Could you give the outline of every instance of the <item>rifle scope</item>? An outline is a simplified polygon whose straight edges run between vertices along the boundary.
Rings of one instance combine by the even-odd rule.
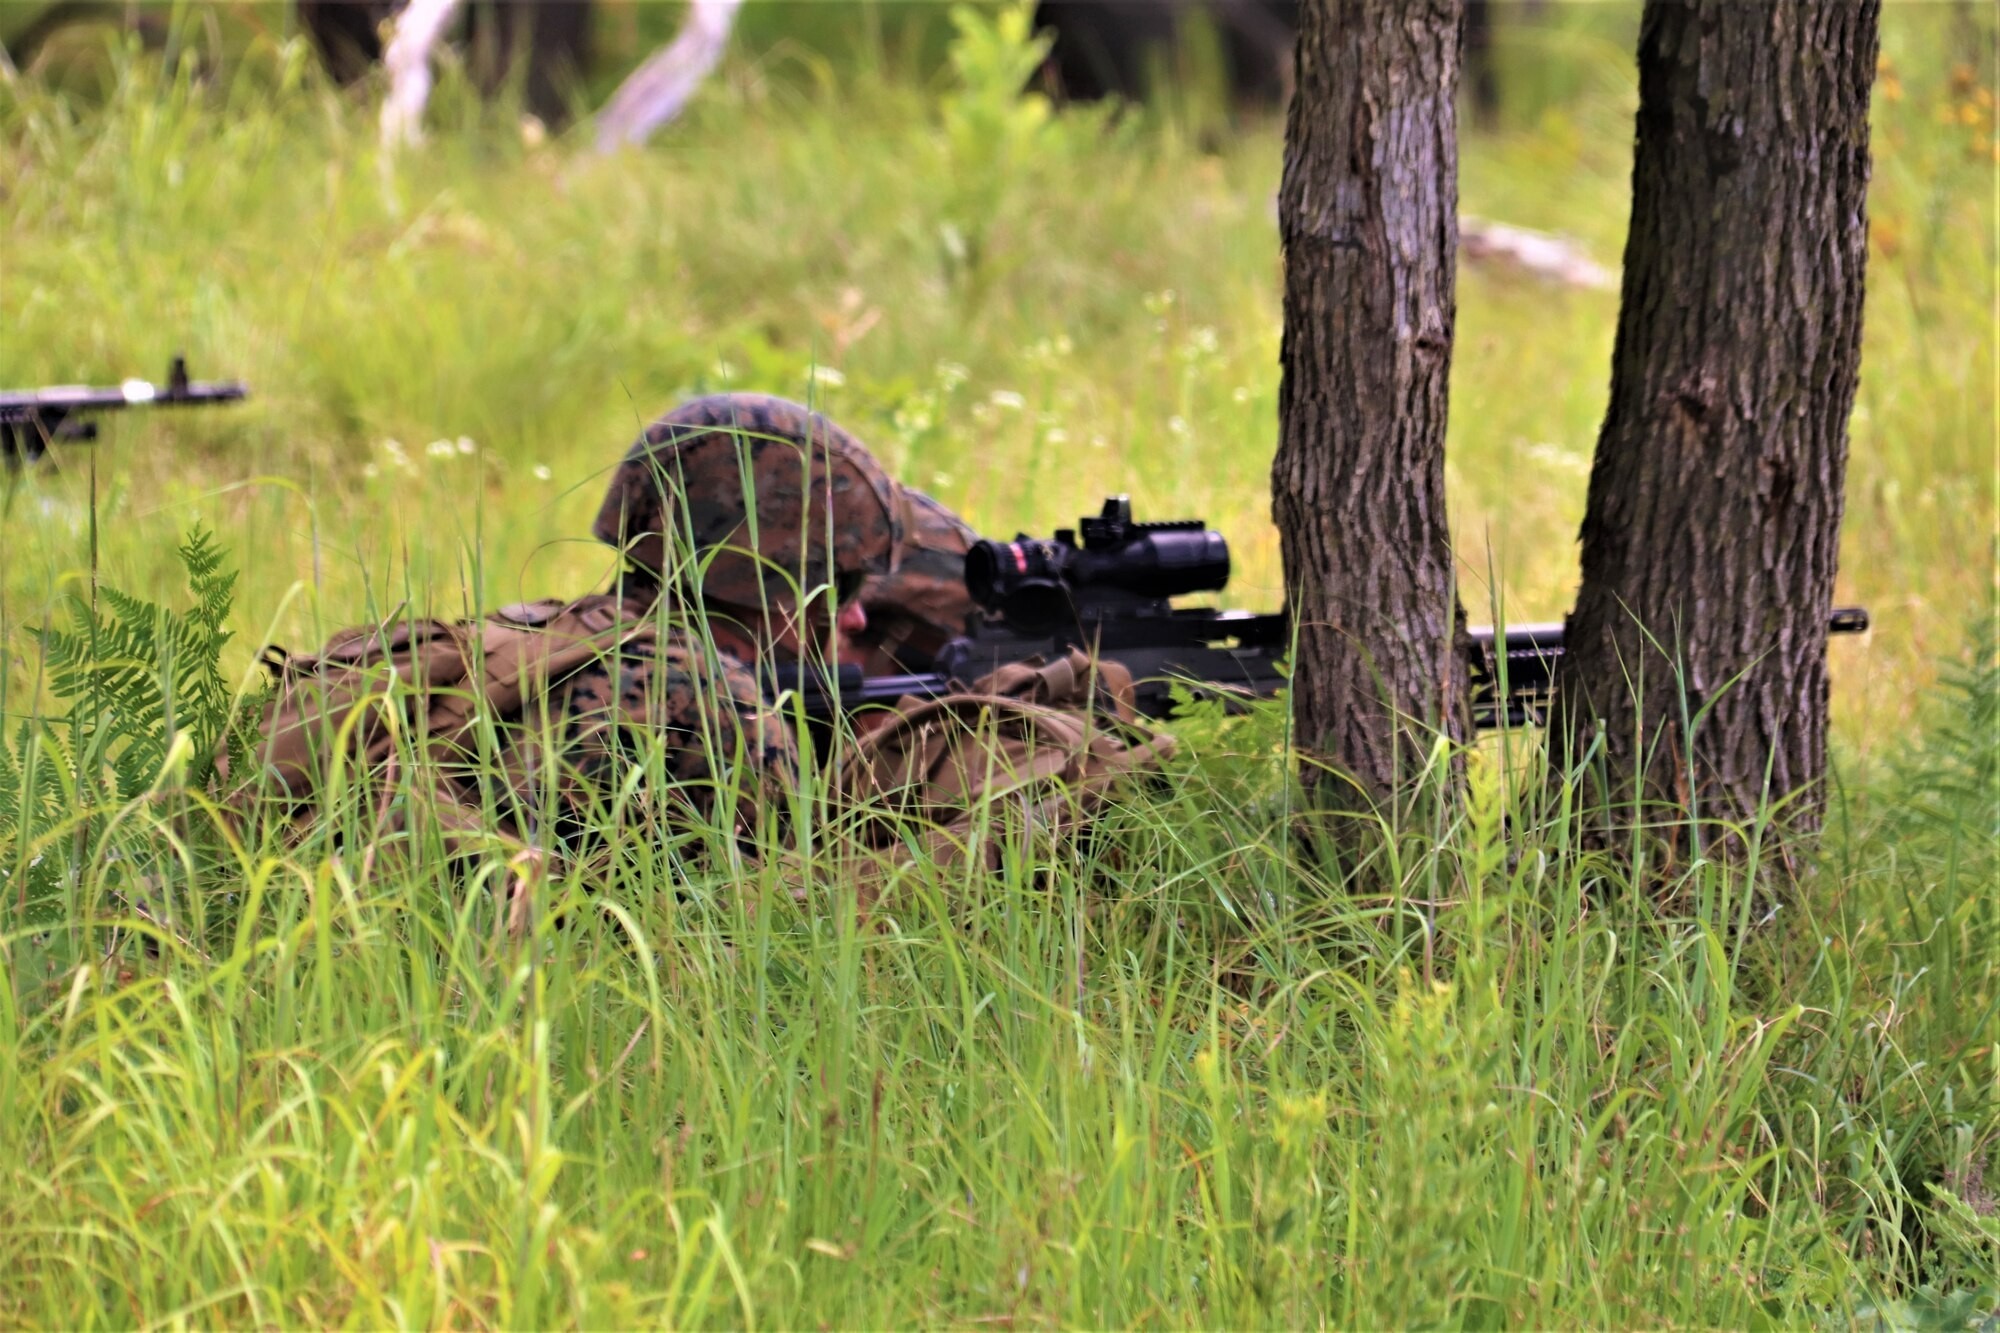
[[[1078,530],[1060,529],[1048,540],[1034,539],[1023,533],[1011,542],[978,541],[966,555],[966,583],[975,600],[1016,627],[1031,631],[1078,620],[1095,604],[1163,601],[1178,595],[1223,589],[1231,573],[1227,540],[1199,519],[1140,523],[1132,521],[1130,498],[1108,497],[1099,516],[1080,518]]]

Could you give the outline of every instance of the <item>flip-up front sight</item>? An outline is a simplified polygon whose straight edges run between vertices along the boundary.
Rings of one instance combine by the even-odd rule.
[[[1199,519],[1141,523],[1133,521],[1129,496],[1108,497],[1099,515],[1081,518],[1077,529],[1059,529],[1051,539],[1034,539],[1023,533],[1011,542],[976,542],[966,556],[966,582],[974,598],[989,611],[1021,629],[1033,631],[1068,624],[1108,612],[1167,611],[1167,598],[1225,588],[1231,571],[1226,539]]]

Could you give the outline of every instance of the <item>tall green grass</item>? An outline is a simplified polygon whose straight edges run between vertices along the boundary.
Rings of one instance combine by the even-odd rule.
[[[1889,7],[1877,121],[1876,246],[1841,595],[1875,608],[1872,641],[1833,649],[1843,778],[1828,836],[1767,923],[1766,865],[1694,861],[1661,898],[1582,844],[1584,783],[1550,782],[1532,745],[1470,755],[1471,798],[1394,815],[1369,866],[1333,865],[1291,827],[1283,713],[1187,717],[1170,782],[1129,796],[1092,839],[1011,840],[1000,872],[912,866],[866,917],[816,788],[800,792],[787,838],[751,858],[716,827],[617,835],[606,867],[559,876],[514,938],[494,867],[449,868],[433,828],[363,864],[371,808],[340,800],[302,842],[236,835],[188,791],[106,788],[94,761],[0,855],[0,1320],[11,1323],[1368,1325],[1949,1323],[1999,1302],[2000,969],[1993,641],[1963,631],[1990,594],[1992,495],[1977,465],[1993,433],[1992,64],[1949,7]],[[602,161],[473,105],[447,75],[429,145],[383,162],[364,98],[321,87],[300,49],[256,45],[218,72],[122,52],[102,107],[24,81],[0,88],[1,364],[22,381],[120,378],[185,348],[196,371],[251,379],[249,407],[118,421],[95,454],[14,479],[0,523],[0,682],[9,723],[60,705],[27,628],[56,620],[61,592],[117,587],[187,614],[178,536],[200,519],[242,568],[219,672],[233,685],[266,638],[301,646],[405,596],[444,615],[601,584],[611,557],[582,539],[606,471],[641,421],[683,392],[727,384],[813,395],[913,480],[997,531],[1051,526],[1115,488],[1154,512],[1204,512],[1236,541],[1245,602],[1278,597],[1264,485],[1275,420],[1277,126],[1018,114],[1002,46],[925,82],[884,56],[866,81],[800,48],[746,54],[656,149]],[[1470,601],[1524,620],[1562,611],[1615,303],[1472,266],[1462,273],[1450,479]],[[1508,36],[1508,120],[1464,145],[1467,211],[1578,234],[1607,263],[1621,238],[1632,95],[1618,16],[1563,9]],[[29,796],[18,765],[0,808]]]
[[[1471,800],[1385,827],[1385,846],[1359,875],[1328,867],[1284,820],[1284,714],[1195,711],[1178,725],[1186,748],[1160,787],[1131,793],[1088,838],[1024,836],[993,811],[999,871],[906,865],[868,912],[810,778],[792,808],[792,834],[746,859],[727,820],[612,837],[608,859],[548,884],[522,934],[509,930],[497,866],[452,867],[426,820],[382,843],[372,797],[332,798],[305,837],[281,842],[148,797],[90,804],[10,847],[8,879],[58,896],[60,913],[13,916],[0,995],[0,1309],[12,1323],[144,1322],[866,1325],[997,1320],[1088,1325],[1761,1324],[1993,1306],[1994,1029],[2000,1010],[1993,720],[2000,673],[1988,640],[1978,667],[1935,701],[1937,728],[1863,810],[1852,809],[1772,924],[1744,927],[1769,868],[1741,860],[1685,865],[1667,902],[1588,849],[1574,801],[1587,784],[1475,761]],[[655,747],[619,790],[659,789],[670,777]]]

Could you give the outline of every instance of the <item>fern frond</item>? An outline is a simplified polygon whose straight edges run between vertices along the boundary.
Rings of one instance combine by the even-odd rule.
[[[211,578],[221,567],[223,555],[214,542],[214,535],[198,521],[177,549],[192,584],[200,584],[203,580]]]
[[[189,619],[204,631],[206,640],[217,650],[231,636],[224,626],[231,607],[238,573],[223,567],[223,552],[215,543],[213,534],[197,523],[179,549],[195,604]]]
[[[5,862],[5,843],[22,826],[24,813],[32,806],[32,794],[27,789],[26,770],[22,761],[28,741],[28,725],[25,721],[17,732],[14,746],[0,745],[0,864]]]
[[[197,525],[179,547],[193,606],[184,614],[112,587],[99,587],[97,606],[75,594],[66,600],[74,629],[43,628],[34,632],[41,646],[51,693],[72,705],[66,718],[78,738],[77,764],[108,785],[120,799],[131,799],[154,784],[177,737],[188,735],[196,760],[188,778],[199,786],[209,781],[216,757],[227,748],[246,744],[230,732],[244,725],[220,663],[238,574],[223,567],[224,553],[207,530]]]
[[[60,733],[38,718],[24,719],[15,730],[11,746],[0,745],[0,865],[9,860],[7,844],[32,842],[73,812],[75,759]]]

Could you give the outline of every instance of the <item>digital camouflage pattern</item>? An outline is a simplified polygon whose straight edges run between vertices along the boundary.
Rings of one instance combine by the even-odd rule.
[[[750,671],[665,616],[660,605],[596,595],[571,602],[552,600],[510,607],[474,621],[399,619],[343,630],[315,655],[285,657],[251,751],[255,769],[237,775],[230,805],[245,814],[261,806],[304,832],[337,771],[369,792],[362,805],[377,812],[370,844],[405,827],[407,809],[395,796],[411,760],[421,765],[423,788],[448,846],[460,854],[485,846],[530,847],[575,856],[597,850],[587,830],[614,826],[593,813],[613,808],[636,764],[653,776],[625,799],[624,816],[671,828],[719,815],[746,832],[796,781],[797,763],[790,727],[765,707]]]
[[[651,425],[618,467],[593,530],[628,556],[623,595],[523,604],[471,622],[414,621],[349,630],[314,657],[288,660],[265,724],[264,773],[277,779],[293,819],[307,818],[325,779],[322,738],[345,737],[353,770],[381,782],[394,776],[400,737],[412,737],[435,766],[425,781],[450,846],[464,852],[497,842],[517,857],[595,858],[612,827],[683,830],[718,817],[739,835],[753,833],[766,811],[779,810],[798,779],[797,744],[787,721],[768,707],[750,666],[713,648],[682,616],[796,603],[796,590],[832,585],[859,595],[872,620],[867,649],[898,671],[898,652],[925,658],[966,629],[974,607],[964,583],[964,558],[976,532],[930,496],[895,485],[856,438],[799,404],[762,395],[727,394],[687,401]],[[388,680],[398,724],[367,722]],[[679,576],[689,560],[706,560],[698,589]],[[383,834],[402,818],[385,793]]]
[[[860,594],[870,624],[858,640],[868,655],[862,664],[869,675],[929,670],[933,656],[950,640],[964,635],[976,607],[965,583],[965,555],[978,537],[976,531],[946,507],[922,492],[899,486],[897,497],[902,537],[900,559],[893,572],[869,577]]]
[[[500,744],[494,765],[462,768],[451,776],[470,802],[490,794],[524,841],[575,855],[591,850],[588,829],[604,829],[635,765],[665,781],[639,782],[626,800],[622,822],[640,827],[671,827],[730,813],[738,833],[753,832],[761,809],[781,803],[797,780],[797,754],[790,726],[766,706],[752,671],[731,656],[714,652],[685,630],[655,622],[656,610],[606,598],[593,598],[585,613],[610,631],[622,622],[642,632],[618,635],[613,645],[495,721]]]
[[[863,444],[823,416],[789,400],[758,394],[725,394],[692,399],[652,423],[615,472],[593,529],[597,538],[622,550],[640,579],[664,580],[689,557],[716,552],[699,579],[703,597],[740,606],[791,609],[799,592],[834,583],[837,576],[887,575],[895,568],[901,532],[896,487]]]

